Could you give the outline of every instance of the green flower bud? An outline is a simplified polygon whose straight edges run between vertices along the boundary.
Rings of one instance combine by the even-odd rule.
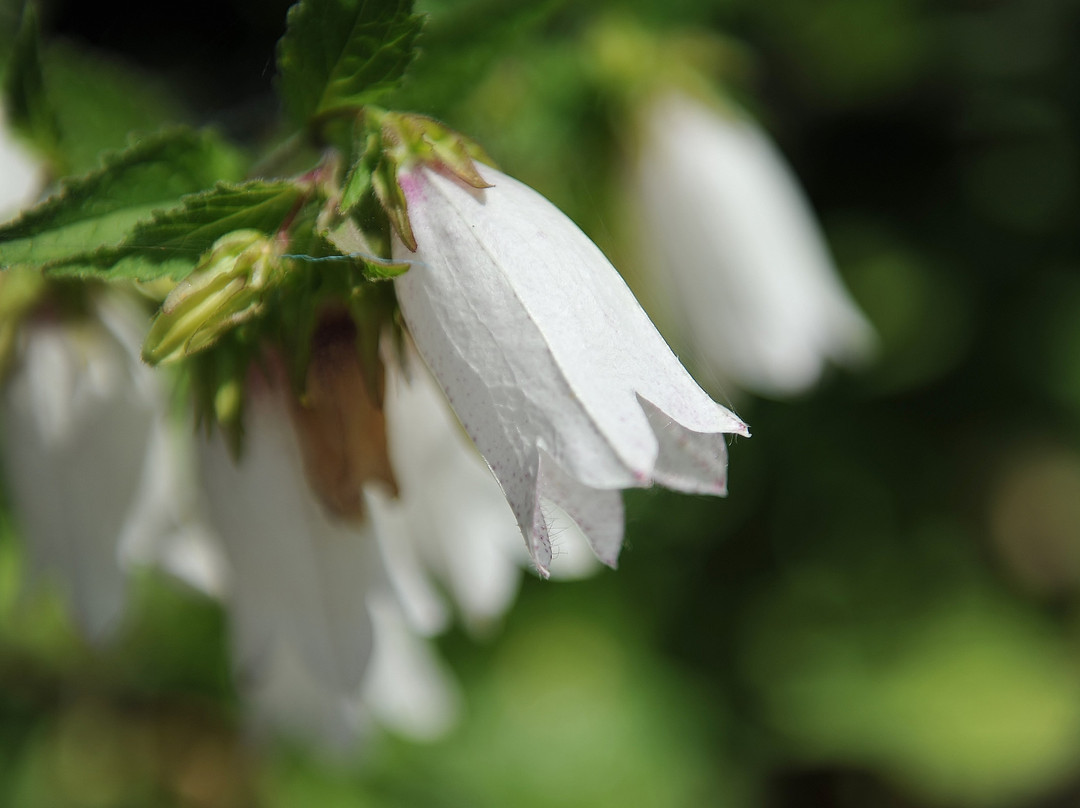
[[[165,300],[152,325],[143,347],[143,359],[151,364],[169,363],[197,353],[213,345],[224,333],[256,316],[263,310],[265,293],[284,277],[286,265],[275,242],[264,234],[254,230],[239,230],[221,237],[206,254],[192,273],[172,290]]]

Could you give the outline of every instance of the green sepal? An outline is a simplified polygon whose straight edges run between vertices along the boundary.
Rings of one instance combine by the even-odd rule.
[[[374,148],[370,137],[360,159],[350,172],[351,185],[357,186],[349,198],[358,202],[364,177],[369,176],[372,190],[401,241],[413,252],[417,247],[407,209],[407,200],[398,178],[399,172],[420,164],[427,164],[446,171],[477,190],[490,186],[476,167],[476,161],[493,163],[482,148],[469,139],[434,119],[415,114],[392,112],[370,107],[365,110],[364,123],[375,137],[378,147]],[[379,155],[378,162],[369,168],[372,152]],[[342,211],[350,210],[343,202]]]
[[[425,162],[438,164],[470,186],[479,189],[490,187],[477,170],[475,162],[480,161],[493,166],[493,161],[478,144],[434,119],[425,116],[399,113],[395,115],[389,124],[384,120],[384,125],[396,125],[407,139],[413,158]]]
[[[179,206],[155,213],[149,221],[139,223],[128,237],[118,244],[46,264],[44,268],[49,275],[60,276],[94,277],[111,280],[127,278],[145,282],[164,277],[180,279],[189,274],[218,239],[236,230],[252,229],[269,236],[288,227],[309,195],[307,188],[289,181],[269,182],[253,181],[240,184],[220,184],[209,191],[184,197]]]
[[[265,294],[283,279],[290,263],[282,258],[274,240],[256,230],[242,230],[230,233],[217,240],[192,273],[175,287],[165,300],[152,325],[143,347],[143,360],[153,365],[172,362],[198,353],[216,343],[221,336],[237,326],[250,320],[262,312]]]
[[[423,25],[423,17],[412,13],[412,0],[301,0],[289,10],[286,32],[278,46],[279,88],[287,110],[298,125],[305,126],[314,118],[361,107],[376,100],[399,84],[415,55],[415,43]]]
[[[346,214],[358,206],[372,189],[372,174],[378,165],[382,155],[382,145],[379,133],[375,132],[367,132],[364,141],[364,146],[358,159],[349,172],[344,182],[339,209],[341,213]]]
[[[402,242],[411,251],[417,250],[417,244],[408,214],[406,197],[397,178],[397,166],[394,161],[385,159],[379,163],[371,176],[373,189],[389,220]]]
[[[341,217],[332,224],[323,224],[319,234],[327,241],[344,257],[353,259],[361,266],[364,278],[371,281],[389,280],[404,274],[410,267],[409,263],[384,259],[378,256],[367,238],[351,216]]]
[[[218,181],[239,179],[243,171],[243,161],[237,152],[211,133],[179,128],[161,132],[138,141],[124,151],[106,155],[101,168],[82,177],[65,180],[56,194],[11,222],[0,228],[0,268],[21,265],[38,266],[67,259],[120,243],[140,222],[150,219],[155,210],[176,205],[183,196],[202,190]]]

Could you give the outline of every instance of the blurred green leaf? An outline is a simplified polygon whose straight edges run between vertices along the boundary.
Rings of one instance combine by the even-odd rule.
[[[373,102],[400,82],[415,55],[415,42],[422,27],[423,18],[412,13],[412,0],[301,0],[289,12],[286,33],[280,42],[278,56],[280,90],[287,109],[297,124],[305,125],[311,117],[362,106]]]
[[[211,133],[177,129],[159,133],[134,144],[125,151],[107,156],[101,168],[82,177],[65,181],[55,195],[0,229],[0,267],[28,264],[37,265],[64,260],[117,244],[141,222],[151,218],[155,210],[176,205],[182,196],[200,191],[220,180],[236,180],[242,175],[242,162],[238,154]]]
[[[57,117],[62,138],[58,164],[54,168],[55,174],[77,174],[97,169],[104,153],[124,149],[135,135],[157,132],[165,126],[188,123],[189,115],[176,100],[171,87],[116,59],[60,42],[47,44],[42,54],[45,88],[49,102]]]
[[[46,97],[39,46],[40,35],[35,4],[27,3],[14,43],[3,86],[5,106],[9,123],[15,130],[44,153],[51,156],[60,152],[61,130],[57,115]]]

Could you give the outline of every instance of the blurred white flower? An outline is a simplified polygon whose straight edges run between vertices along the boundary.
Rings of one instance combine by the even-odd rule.
[[[428,643],[414,634],[393,598],[378,592],[369,595],[368,606],[374,628],[373,653],[361,687],[344,691],[329,687],[315,675],[293,646],[278,644],[264,662],[256,680],[249,681],[244,693],[251,710],[249,722],[255,733],[272,736],[285,732],[333,756],[349,754],[373,729],[374,722],[395,732],[419,740],[435,739],[449,730],[456,721],[462,704],[458,685]]]
[[[370,669],[362,691],[363,705],[379,723],[401,734],[420,740],[432,740],[446,733],[456,722],[460,713],[462,699],[458,684],[429,643],[418,637],[411,628],[394,599],[376,591],[368,601],[375,630],[375,647]]]
[[[56,578],[65,590],[78,623],[91,638],[101,639],[119,622],[125,602],[125,576],[118,559],[118,544],[135,501],[154,416],[153,403],[131,375],[134,365],[126,349],[107,329],[93,321],[66,324],[41,320],[24,325],[21,350],[4,390],[4,461],[13,499],[12,505],[27,546],[31,568],[39,577]]]
[[[20,144],[12,136],[5,123],[3,111],[0,109],[0,223],[12,217],[23,207],[31,203],[41,188],[43,171],[40,163]]]
[[[421,164],[398,172],[418,250],[414,255],[395,239],[394,258],[416,260],[410,270],[394,281],[400,306],[416,346],[502,487],[538,569],[546,576],[553,556],[550,527],[542,501],[553,501],[577,523],[600,560],[614,566],[623,540],[624,520],[620,489],[660,484],[682,491],[723,495],[726,490],[726,433],[748,434],[746,424],[707,397],[682,367],[603,254],[564,214],[533,190],[489,167],[477,166],[490,187],[480,191]]]
[[[367,668],[372,642],[372,627],[366,604],[367,595],[384,578],[378,545],[369,522],[349,522],[333,517],[316,497],[306,480],[302,451],[290,412],[287,385],[258,377],[250,384],[244,424],[244,446],[237,461],[220,430],[200,444],[200,469],[211,524],[221,540],[230,568],[230,585],[226,596],[235,664],[243,680],[258,681],[281,645],[297,655],[309,672],[331,692],[344,697],[358,689]]]
[[[202,479],[211,522],[220,536],[230,564],[230,586],[226,596],[235,666],[242,686],[254,705],[256,724],[299,735],[329,750],[349,748],[366,731],[370,719],[413,737],[428,738],[445,731],[457,716],[457,687],[428,646],[401,613],[422,614],[415,588],[397,587],[403,603],[395,601],[386,566],[395,567],[396,579],[418,576],[422,595],[434,597],[420,568],[398,569],[401,560],[388,551],[402,535],[379,535],[387,526],[374,512],[389,509],[394,482],[386,459],[382,415],[367,395],[352,333],[334,327],[317,336],[303,404],[297,400],[273,359],[266,363],[267,376],[253,370],[248,384],[242,452],[235,459],[223,434],[216,432],[200,448]]]
[[[102,640],[120,622],[126,601],[126,568],[133,564],[156,564],[203,591],[215,593],[223,586],[224,565],[195,519],[194,491],[190,473],[167,417],[166,396],[158,378],[140,361],[139,352],[146,326],[144,311],[118,293],[93,295],[85,317],[64,318],[44,304],[40,313],[26,313],[26,321],[4,323],[15,337],[11,375],[2,381],[3,464],[33,572],[37,578],[52,579],[63,589],[76,622],[92,639]],[[6,220],[34,199],[42,185],[43,166],[9,134],[0,112],[0,220]],[[24,279],[6,278],[14,295]]]
[[[772,396],[799,394],[816,383],[827,361],[851,362],[864,358],[873,347],[874,334],[841,283],[811,209],[789,168],[767,136],[746,116],[712,109],[684,94],[670,91],[656,96],[643,114],[642,142],[636,166],[636,181],[643,217],[642,236],[658,275],[653,284],[668,303],[689,342],[713,375],[751,391]]]
[[[188,525],[190,499],[185,499],[179,470],[171,469],[166,433],[164,396],[157,379],[139,359],[140,330],[144,322],[143,312],[118,296],[98,296],[86,317],[67,320],[54,319],[47,313],[30,316],[21,329],[12,371],[3,386],[3,462],[12,495],[12,506],[27,547],[31,568],[39,578],[55,579],[64,591],[77,623],[92,638],[101,640],[119,623],[126,601],[126,562],[160,563],[205,589],[219,587],[221,567],[201,534]]]

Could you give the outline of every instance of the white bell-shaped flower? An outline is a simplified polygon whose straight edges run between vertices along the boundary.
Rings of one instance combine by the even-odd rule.
[[[372,720],[412,737],[430,738],[447,730],[458,712],[458,689],[426,642],[408,624],[393,594],[386,568],[396,561],[383,555],[399,536],[384,537],[385,521],[377,516],[390,500],[385,480],[377,475],[359,487],[360,510],[355,512],[348,488],[358,482],[322,453],[317,459],[332,466],[326,475],[313,475],[308,453],[323,435],[311,424],[328,413],[322,409],[300,417],[287,380],[274,374],[275,362],[269,361],[266,376],[252,369],[248,386],[241,456],[234,457],[223,434],[216,431],[200,448],[202,476],[210,519],[220,537],[230,564],[229,587],[226,598],[235,664],[242,688],[251,703],[255,726],[305,737],[329,751],[346,749],[362,738]],[[312,365],[351,380],[357,365],[324,358]],[[340,404],[346,411],[370,407],[347,396]],[[313,486],[329,482],[333,490],[329,502]],[[358,423],[376,430],[382,423],[361,415]],[[406,587],[404,606],[414,613],[420,610],[406,599],[416,593]],[[359,440],[377,445],[379,434],[355,435]],[[349,381],[327,385],[336,393],[349,388]],[[346,513],[333,508],[344,503]]]
[[[15,512],[36,577],[55,580],[64,591],[78,624],[93,639],[103,639],[121,618],[126,600],[126,568],[133,563],[156,564],[204,590],[215,591],[222,585],[222,564],[194,522],[191,485],[170,450],[165,395],[152,371],[138,357],[144,327],[142,310],[118,295],[94,297],[89,315],[71,320],[31,315],[20,330],[13,370],[3,384],[3,460]]]
[[[37,578],[57,581],[79,625],[91,638],[102,640],[120,620],[126,600],[126,577],[119,560],[119,542],[135,503],[154,416],[153,402],[133,379],[134,365],[124,346],[98,322],[66,323],[42,321],[27,322],[21,333],[21,349],[4,388],[4,460],[14,513],[26,545],[30,565]]]
[[[535,191],[490,167],[477,166],[488,187],[480,190],[420,163],[397,173],[417,246],[415,253],[396,240],[393,255],[416,263],[394,282],[402,312],[419,351],[503,489],[539,571],[546,575],[554,553],[543,500],[554,502],[577,523],[600,559],[613,567],[622,543],[624,520],[620,489],[660,484],[681,491],[715,494],[727,492],[727,433],[748,434],[746,424],[706,395],[683,368],[604,255],[564,214]]]
[[[237,461],[219,430],[200,446],[200,467],[210,522],[221,541],[230,569],[227,603],[234,660],[241,677],[257,683],[270,669],[279,645],[287,647],[328,691],[339,695],[352,693],[362,682],[372,649],[372,626],[365,601],[370,591],[384,579],[378,546],[370,522],[350,522],[334,518],[312,492],[305,474],[300,444],[282,385],[273,385],[261,377],[249,386],[243,452]]]
[[[655,96],[645,111],[635,175],[646,251],[655,271],[654,284],[687,340],[713,377],[764,395],[785,396],[800,393],[816,383],[828,361],[851,362],[866,357],[874,343],[872,330],[843,286],[810,207],[789,167],[765,133],[744,115],[710,108],[680,92],[668,91]]]

